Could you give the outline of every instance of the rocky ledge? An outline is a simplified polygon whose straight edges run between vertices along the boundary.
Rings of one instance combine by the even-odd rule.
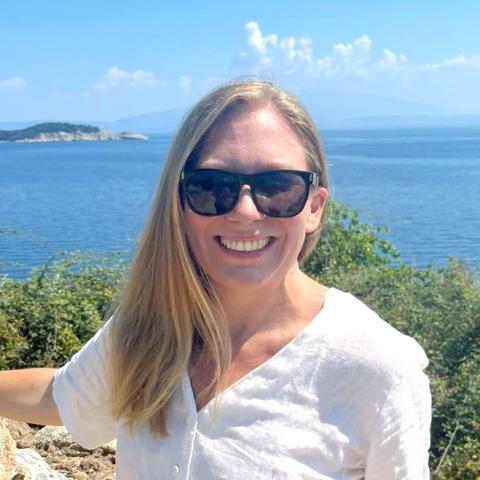
[[[32,126],[22,130],[0,130],[0,142],[48,142],[71,141],[94,141],[117,140],[146,140],[149,138],[144,135],[132,132],[113,132],[88,125],[79,125],[67,123],[45,123]]]
[[[115,480],[114,471],[116,444],[112,442],[93,450],[84,449],[73,440],[64,427],[44,427],[40,429],[35,429],[26,424],[0,418],[0,480]]]

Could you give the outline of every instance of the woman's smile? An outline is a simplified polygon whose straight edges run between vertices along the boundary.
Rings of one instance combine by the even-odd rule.
[[[216,241],[223,254],[229,258],[247,260],[258,259],[269,252],[273,245],[276,239],[272,236],[259,236],[247,238],[240,238],[237,236],[222,236],[224,235],[215,237],[215,241]]]
[[[234,239],[222,236],[217,237],[220,244],[228,250],[239,252],[255,252],[263,250],[270,244],[274,237],[269,237],[246,239]]]

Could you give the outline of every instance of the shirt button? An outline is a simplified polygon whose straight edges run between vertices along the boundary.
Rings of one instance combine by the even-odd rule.
[[[178,465],[174,465],[172,469],[172,474],[173,476],[177,476],[179,474],[180,470],[179,466]]]

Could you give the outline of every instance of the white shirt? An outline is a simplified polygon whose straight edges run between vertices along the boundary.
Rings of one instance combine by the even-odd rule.
[[[77,442],[90,449],[117,437],[116,480],[154,480],[172,478],[195,480],[225,479],[232,480],[328,480],[423,480],[429,478],[428,456],[431,403],[428,380],[423,371],[428,361],[422,348],[412,339],[395,330],[354,297],[335,289],[330,289],[321,312],[289,343],[272,357],[232,385],[223,393],[218,414],[214,417],[214,400],[197,412],[190,382],[186,372],[175,394],[167,415],[168,439],[153,436],[146,425],[130,434],[120,423],[114,422],[109,413],[110,395],[107,382],[108,323],[55,376],[53,394],[63,422]]]

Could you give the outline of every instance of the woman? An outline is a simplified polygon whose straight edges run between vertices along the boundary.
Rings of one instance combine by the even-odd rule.
[[[222,86],[204,97],[187,116],[172,144],[153,205],[126,286],[113,316],[96,336],[62,369],[6,372],[0,378],[0,414],[39,423],[65,424],[77,441],[90,448],[117,437],[117,479],[160,479],[173,477],[187,479],[428,479],[428,459],[430,404],[425,353],[415,341],[397,332],[351,295],[319,284],[300,271],[299,263],[315,246],[327,199],[326,165],[314,124],[301,106],[289,95],[266,81],[243,81]]]

